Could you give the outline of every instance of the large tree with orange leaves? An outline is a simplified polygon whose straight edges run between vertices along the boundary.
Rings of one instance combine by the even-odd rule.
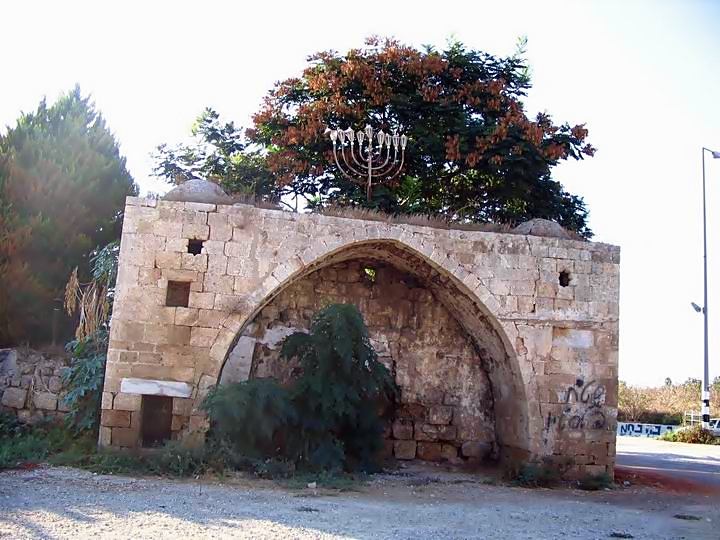
[[[118,238],[125,197],[136,193],[137,189],[120,155],[117,142],[88,98],[81,95],[78,87],[49,105],[43,100],[34,112],[21,115],[16,125],[0,135],[0,347],[21,343],[42,344],[49,341],[55,299],[63,297],[65,284],[72,268],[79,266],[81,278],[88,277],[90,251]]]
[[[300,77],[280,81],[268,95],[247,134],[251,142],[267,149],[267,165],[282,192],[306,198],[311,206],[329,204],[368,206],[393,213],[430,213],[454,221],[515,223],[535,217],[549,218],[587,237],[592,236],[586,222],[587,212],[583,200],[565,191],[551,176],[551,169],[562,160],[594,155],[595,149],[585,142],[588,133],[584,125],[554,124],[546,113],[530,119],[524,111],[522,99],[530,85],[522,52],[508,58],[499,58],[452,42],[443,52],[428,47],[421,51],[390,39],[371,38],[363,49],[354,49],[343,55],[331,51],[314,54]],[[345,179],[335,165],[325,128],[360,129],[367,124],[386,131],[400,130],[409,136],[404,173],[393,181],[374,188],[372,200],[366,202],[364,186]]]

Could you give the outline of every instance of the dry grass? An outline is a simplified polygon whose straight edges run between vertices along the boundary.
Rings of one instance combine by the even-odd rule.
[[[110,311],[110,305],[107,284],[93,280],[86,284],[80,283],[77,276],[78,268],[76,267],[71,274],[65,290],[65,308],[68,315],[73,315],[79,310],[79,321],[76,330],[76,337],[79,341],[97,332],[99,328],[107,323]]]
[[[400,214],[394,215],[371,209],[347,207],[330,207],[317,212],[322,215],[353,219],[359,219],[387,223],[402,224],[439,229],[487,232],[509,234],[524,234],[514,231],[515,225],[507,223],[461,223],[451,222],[437,216],[418,214]],[[588,241],[576,232],[565,229],[571,240]],[[544,236],[555,237],[555,235],[540,235],[533,232],[532,236]]]
[[[419,214],[400,214],[394,215],[371,209],[346,207],[329,207],[317,212],[321,215],[344,218],[366,220],[385,223],[404,224],[423,227],[429,227],[438,229],[474,231],[500,233],[512,233],[512,225],[508,224],[484,223],[454,223],[435,216]]]
[[[695,381],[687,381],[681,384],[675,384],[670,383],[659,387],[643,387],[629,386],[621,382],[619,388],[619,409],[618,420],[623,421],[632,421],[650,423],[674,423],[682,421],[685,412],[696,411],[700,408],[700,383]],[[715,416],[720,408],[720,380],[716,379],[711,386],[711,410]]]
[[[445,230],[455,230],[510,234],[523,234],[514,231],[515,224],[503,223],[463,223],[451,222],[437,216],[421,214],[390,214],[376,210],[358,207],[347,207],[333,206],[314,211],[313,213],[326,216],[370,221],[393,224],[401,224]],[[259,199],[251,195],[234,195],[222,204],[241,204],[253,206],[259,208],[288,211],[279,204]],[[588,241],[577,233],[566,229],[571,240]],[[555,237],[555,235],[547,235],[531,234],[535,236],[544,236]]]

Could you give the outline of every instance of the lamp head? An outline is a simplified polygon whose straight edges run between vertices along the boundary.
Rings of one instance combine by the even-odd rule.
[[[700,306],[693,302],[691,302],[691,305],[693,308],[697,313],[700,313],[704,310]]]
[[[714,159],[720,159],[720,152],[711,150],[709,150],[711,154]]]

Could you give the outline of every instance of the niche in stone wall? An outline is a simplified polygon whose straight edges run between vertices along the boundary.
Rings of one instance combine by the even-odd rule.
[[[167,288],[165,305],[171,307],[188,307],[189,302],[190,282],[172,281],[168,281]]]
[[[388,450],[401,459],[453,460],[483,458],[494,452],[496,446],[492,391],[482,360],[471,339],[449,311],[417,277],[403,272],[387,262],[357,259],[343,262],[322,268],[295,282],[281,292],[263,308],[243,332],[243,342],[255,341],[250,377],[273,377],[285,382],[293,378],[296,367],[278,359],[284,337],[298,330],[306,330],[314,313],[329,303],[352,303],[358,306],[368,326],[373,345],[383,363],[391,370],[402,393],[392,424],[388,425],[386,435]]]
[[[149,395],[143,395],[141,406],[141,438],[143,447],[157,447],[162,445],[171,439],[172,430],[172,397]]]

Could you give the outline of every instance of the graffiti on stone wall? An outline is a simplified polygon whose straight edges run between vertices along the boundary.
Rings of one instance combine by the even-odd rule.
[[[607,422],[604,407],[607,391],[605,386],[595,380],[585,383],[582,379],[578,379],[575,385],[567,387],[562,397],[562,402],[565,406],[559,419],[552,413],[548,413],[544,427],[549,431],[550,427],[557,424],[560,430],[597,430],[605,428]]]
[[[560,429],[568,429],[572,430],[583,429],[597,430],[606,427],[606,419],[604,407],[607,391],[604,385],[594,380],[584,384],[582,380],[578,379],[575,386],[571,386],[566,389],[564,400],[565,406],[560,424]]]
[[[657,437],[666,432],[674,430],[676,426],[656,424],[628,423],[618,422],[617,435],[620,436],[653,437]]]

